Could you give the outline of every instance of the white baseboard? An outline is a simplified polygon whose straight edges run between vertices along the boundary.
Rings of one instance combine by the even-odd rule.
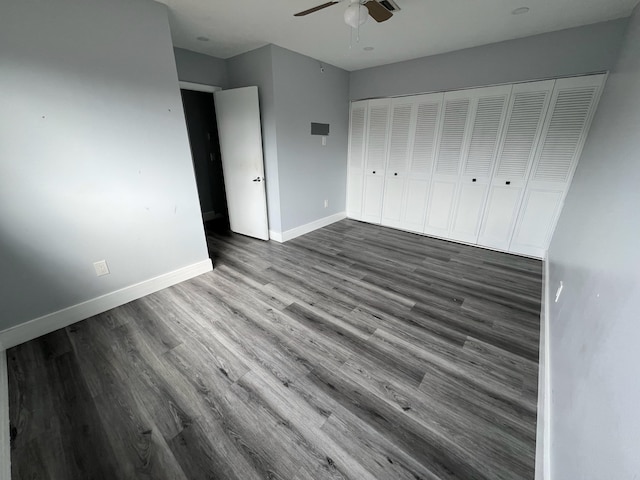
[[[347,218],[345,212],[341,212],[334,214],[294,228],[281,233],[270,231],[270,238],[278,242],[282,243],[324,227],[344,219]]]
[[[275,241],[279,243],[283,243],[283,239],[282,234],[283,233],[270,230],[269,233],[269,239]]]
[[[7,349],[103,312],[197,276],[212,270],[212,260],[208,259],[156,277],[75,305],[66,308],[23,323],[0,332],[0,350]]]
[[[536,436],[536,449],[535,480],[551,480],[551,454],[550,447],[551,415],[551,391],[550,358],[549,324],[550,324],[549,269],[548,254],[544,254],[543,267],[542,304],[541,312],[538,393],[537,429]]]
[[[0,353],[0,480],[11,480],[10,455],[10,434],[9,411],[8,381],[6,353],[3,349]]]

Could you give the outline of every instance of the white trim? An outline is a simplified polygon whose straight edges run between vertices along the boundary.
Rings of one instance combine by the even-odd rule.
[[[275,241],[279,243],[283,243],[283,237],[281,232],[277,232],[272,230],[269,230],[269,239]]]
[[[539,372],[538,385],[538,397],[536,445],[535,480],[551,480],[551,449],[550,442],[551,420],[551,391],[550,358],[550,343],[549,326],[550,322],[549,285],[549,268],[548,253],[543,260],[542,303],[540,325]]]
[[[191,82],[179,81],[179,85],[181,89],[196,91],[212,93],[217,91],[221,91],[222,89],[221,87],[202,84],[195,83]]]
[[[15,326],[0,332],[0,350],[7,349],[95,315],[192,278],[212,270],[211,259],[202,261],[98,297],[37,318]]]
[[[549,283],[550,281],[548,251],[545,255],[544,266],[545,270],[544,279],[545,277],[544,287],[544,306],[544,324],[545,346],[544,350],[545,360],[545,389],[544,404],[545,408],[544,427],[544,480],[551,480],[551,416],[552,412],[551,401],[552,386],[551,381],[551,361],[550,354],[551,350],[550,337],[550,302]]]
[[[283,232],[279,235],[275,232],[271,232],[269,233],[276,233],[278,238],[272,238],[276,241],[285,242],[313,231],[322,228],[331,224],[347,218],[345,212],[341,212],[334,214],[294,228]],[[281,240],[277,239],[281,238]]]
[[[8,383],[6,353],[3,349],[0,353],[0,480],[11,480],[10,455],[10,433],[9,410]]]

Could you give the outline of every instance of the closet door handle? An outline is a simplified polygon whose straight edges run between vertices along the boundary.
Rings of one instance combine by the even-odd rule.
[[[397,176],[398,174],[399,173],[394,173],[394,176]]]
[[[374,174],[377,172],[375,171],[371,172]]]
[[[510,181],[506,181],[505,184],[505,185],[509,185],[512,183]]]
[[[476,182],[477,180],[478,179],[474,178],[473,177],[472,182]]]

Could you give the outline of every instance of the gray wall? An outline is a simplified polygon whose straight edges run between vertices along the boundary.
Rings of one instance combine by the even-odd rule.
[[[345,211],[346,197],[349,74],[344,70],[324,64],[324,72],[320,72],[320,63],[314,59],[273,45],[273,57],[278,163],[282,226],[283,232],[333,214]],[[331,125],[326,147],[321,145],[321,137],[310,135],[310,122],[327,123]],[[324,208],[324,199],[328,200],[328,208]]]
[[[3,0],[0,18],[0,251],[0,330],[207,259],[207,254],[177,78],[165,5],[145,0]],[[106,258],[112,275],[96,278],[92,262]]]
[[[640,218],[637,210],[640,205],[640,56],[640,13],[637,6],[621,51],[620,60],[611,72],[549,251],[551,294],[555,294],[560,281],[564,281],[564,290],[558,303],[551,303],[550,329],[552,395],[551,449],[553,478],[558,480],[569,479],[599,480],[603,479],[634,480],[640,478],[640,383],[639,379],[640,351],[638,340],[640,336]]]
[[[272,52],[272,46],[269,45],[227,60],[230,88],[237,88],[249,86],[258,86],[263,140],[263,150],[265,166],[265,175],[269,224],[269,230],[281,233],[280,193],[278,169],[278,159],[276,129],[276,122]]]
[[[321,73],[319,61],[273,45],[269,45],[227,60],[230,88],[257,85],[260,96],[270,230],[280,233],[345,210],[348,124],[348,95],[349,75],[346,71],[327,65]],[[330,135],[324,148],[321,144],[321,137],[310,135],[310,122],[330,123]],[[328,200],[329,208],[324,208],[324,199]]]
[[[225,60],[184,49],[178,48],[174,48],[174,52],[179,80],[183,81],[196,83],[224,88],[228,88],[228,78],[227,65]]]
[[[627,18],[579,27],[432,56],[351,72],[350,96],[352,100],[438,91],[580,74],[609,70],[615,62],[627,24]]]

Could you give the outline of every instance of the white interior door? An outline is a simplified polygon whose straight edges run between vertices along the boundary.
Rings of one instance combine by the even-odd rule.
[[[264,240],[269,240],[262,142],[258,93],[256,86],[220,91],[214,94],[224,178],[231,231]]]

